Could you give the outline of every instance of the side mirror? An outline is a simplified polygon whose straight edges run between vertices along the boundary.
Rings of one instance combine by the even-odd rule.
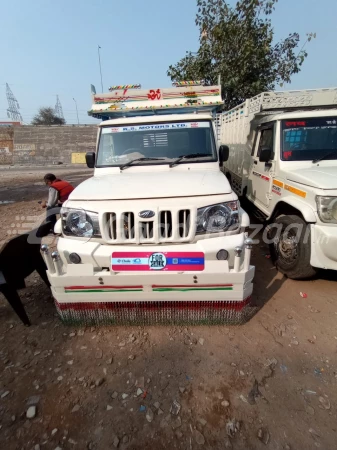
[[[266,163],[270,161],[272,156],[272,150],[273,149],[265,147],[267,148],[262,148],[260,152],[259,159],[260,162],[264,162]]]
[[[229,147],[226,145],[221,145],[219,149],[219,165],[222,166],[224,162],[228,160],[229,156]]]
[[[87,152],[86,155],[86,163],[88,168],[94,168],[95,166],[95,152]]]

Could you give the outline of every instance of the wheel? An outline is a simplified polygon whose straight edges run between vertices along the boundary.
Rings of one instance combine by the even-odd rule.
[[[311,235],[310,228],[306,222],[300,217],[295,215],[283,215],[278,217],[270,227],[268,235],[270,246],[271,257],[279,271],[291,279],[305,279],[313,277],[317,271],[310,265],[311,247]]]

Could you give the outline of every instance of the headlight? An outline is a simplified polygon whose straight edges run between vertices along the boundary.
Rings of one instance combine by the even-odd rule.
[[[322,222],[327,223],[337,223],[337,197],[321,196],[317,196],[316,199],[318,214]]]
[[[239,224],[240,220],[239,215],[239,201],[234,201],[232,202],[222,203],[205,207],[198,209],[197,214],[197,233],[214,232],[222,232],[227,230],[234,225]]]
[[[87,211],[80,209],[61,208],[61,213],[63,233],[66,235],[74,235],[80,237],[101,237],[101,235],[99,227],[98,214],[94,212]]]

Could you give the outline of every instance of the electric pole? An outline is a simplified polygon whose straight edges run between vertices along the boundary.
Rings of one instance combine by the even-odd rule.
[[[77,117],[78,124],[79,126],[79,121],[78,110],[77,103],[74,97],[73,100],[75,103],[76,107]]]
[[[100,50],[101,48],[98,44],[98,52],[99,66],[100,70],[101,84],[102,94],[103,92],[103,88],[102,73],[101,65]]]

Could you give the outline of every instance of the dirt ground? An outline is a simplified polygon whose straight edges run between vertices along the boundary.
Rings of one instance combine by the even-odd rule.
[[[247,324],[235,327],[220,326],[174,327],[126,327],[78,328],[64,326],[59,320],[48,289],[36,274],[29,277],[27,287],[20,294],[32,323],[31,327],[24,327],[4,299],[0,297],[0,448],[5,450],[130,449],[265,449],[337,449],[337,429],[337,303],[336,274],[322,271],[313,281],[292,281],[279,275],[268,258],[268,248],[260,243],[254,247],[253,256],[256,272],[253,300],[260,308]],[[14,171],[0,171],[0,201],[16,201],[11,204],[0,204],[0,241],[4,241],[24,228],[20,224],[25,220],[27,229],[44,215],[37,201],[46,198],[46,189],[41,180],[44,173],[39,170]],[[60,176],[76,184],[88,176],[90,171],[69,169],[57,171]],[[35,418],[27,419],[26,414],[29,406],[36,406]],[[301,297],[300,292],[306,292],[307,298]]]

